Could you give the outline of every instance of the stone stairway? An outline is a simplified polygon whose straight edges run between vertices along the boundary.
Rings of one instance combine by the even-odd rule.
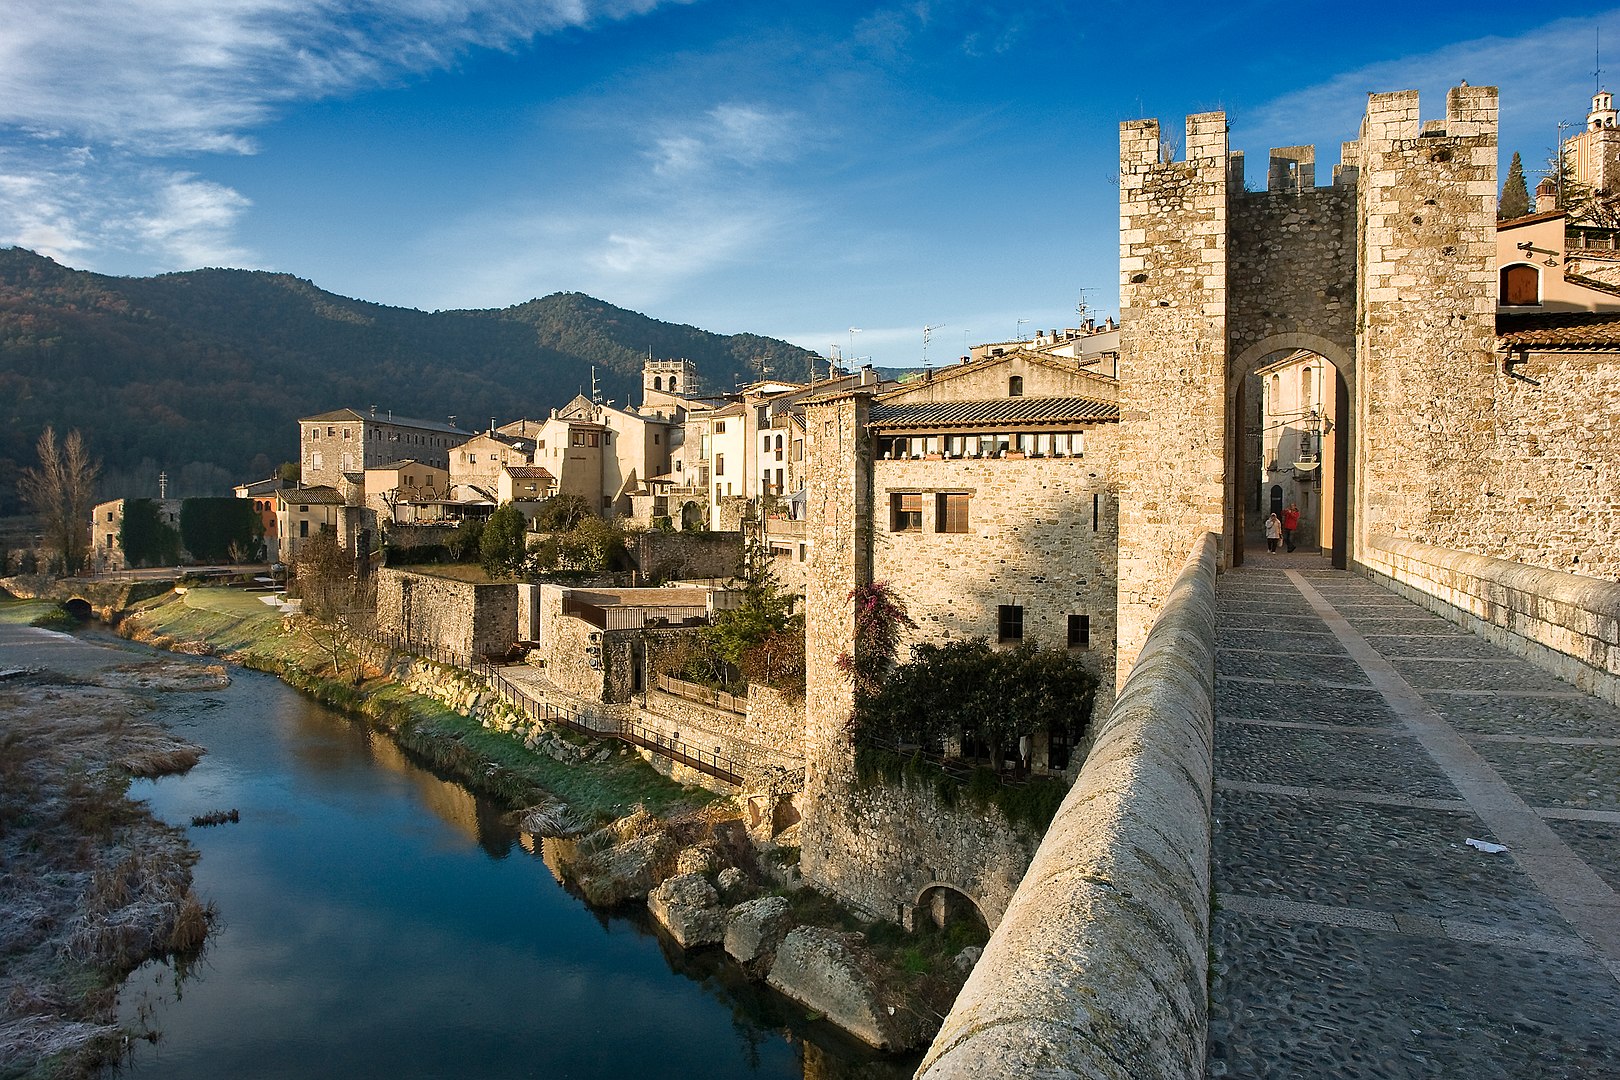
[[[1219,580],[1212,1003],[1207,1071],[1210,1077],[1549,1078],[1620,1076],[1620,711],[1373,584],[1300,555],[1272,560],[1263,552]],[[1468,844],[1471,839],[1508,848],[1491,854]]]

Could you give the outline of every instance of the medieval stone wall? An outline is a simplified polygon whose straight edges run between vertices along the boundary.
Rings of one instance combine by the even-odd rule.
[[[376,607],[379,629],[396,634],[413,644],[428,646],[475,658],[506,653],[517,641],[517,588],[513,583],[479,584],[380,567],[376,572]]]
[[[1234,190],[1230,215],[1229,276],[1229,350],[1234,364],[1257,348],[1268,350],[1252,357],[1246,367],[1257,363],[1271,351],[1296,347],[1301,333],[1336,346],[1333,363],[1353,355],[1355,347],[1356,187],[1348,178],[1344,186],[1251,192]],[[1233,370],[1234,379],[1248,372]]]
[[[1359,142],[1359,287],[1362,321],[1357,347],[1356,440],[1360,463],[1355,482],[1357,551],[1372,532],[1467,549],[1479,515],[1482,492],[1490,488],[1494,442],[1492,407],[1495,365],[1497,101],[1495,88],[1462,86],[1449,92],[1445,119],[1422,124],[1416,91],[1371,95]]]
[[[772,767],[798,771],[804,765],[804,701],[763,686],[749,686],[747,713],[738,713],[697,702],[678,695],[654,690],[647,694],[644,706],[638,707],[632,718],[650,729],[703,750],[712,751],[739,764],[747,776]]]
[[[647,530],[634,537],[631,553],[639,572],[638,578],[641,585],[677,580],[729,579],[738,572],[742,553],[741,533],[737,532],[667,532]]]
[[[1225,115],[1212,112],[1187,118],[1185,161],[1162,163],[1158,122],[1149,120],[1122,123],[1120,149],[1121,429],[1117,471],[1119,495],[1118,676],[1128,673],[1186,552],[1201,533],[1223,530],[1227,464],[1228,156]]]
[[[1085,458],[914,460],[879,461],[874,464],[874,579],[890,583],[918,625],[914,638],[933,642],[979,638],[997,641],[999,606],[1016,605],[1022,608],[1024,641],[1044,648],[1067,649],[1069,615],[1090,616],[1090,646],[1081,654],[1101,679],[1100,702],[1112,702],[1118,505],[1111,478],[1110,452],[1118,431],[1109,427],[1088,430]],[[969,497],[967,533],[937,532],[936,493],[965,492]],[[890,498],[898,493],[922,493],[923,518],[921,531],[894,532]]]

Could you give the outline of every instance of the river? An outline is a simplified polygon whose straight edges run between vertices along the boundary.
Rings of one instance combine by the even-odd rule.
[[[209,811],[236,809],[240,823],[188,830],[202,856],[194,872],[198,893],[217,905],[222,919],[201,962],[182,980],[166,965],[148,965],[131,976],[121,1000],[121,1019],[161,1032],[155,1043],[139,1042],[119,1075],[144,1078],[507,1077],[900,1078],[910,1066],[874,1057],[822,1023],[806,1022],[801,1008],[745,979],[714,950],[686,957],[654,933],[642,912],[600,914],[569,893],[548,870],[541,842],[505,824],[497,808],[411,761],[391,740],[296,693],[270,676],[235,670],[226,690],[157,695],[158,716],[209,752],[189,774],[133,785],[160,818],[180,826]],[[80,650],[98,650],[120,662],[151,651],[124,642],[49,635],[54,667],[95,666]],[[10,634],[0,653],[27,663]]]

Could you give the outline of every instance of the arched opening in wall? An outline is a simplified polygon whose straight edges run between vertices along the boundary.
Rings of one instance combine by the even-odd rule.
[[[951,886],[936,884],[923,890],[914,908],[912,926],[917,933],[930,933],[944,935],[947,943],[947,949],[953,953],[974,945],[982,945],[989,940],[990,932],[987,921],[975,901],[963,892]]]
[[[704,517],[703,512],[696,502],[688,501],[681,507],[680,518],[680,525],[683,532],[702,528]]]
[[[93,617],[93,610],[91,604],[83,598],[74,597],[63,605],[68,614],[81,622],[88,621]]]
[[[1321,351],[1303,347],[1266,348],[1262,346],[1245,354],[1235,365],[1229,429],[1232,433],[1228,536],[1233,540],[1233,565],[1241,565],[1249,557],[1268,558],[1266,528],[1269,515],[1276,514],[1285,532],[1278,552],[1327,555],[1336,567],[1348,565],[1348,480],[1350,409],[1346,375]]]

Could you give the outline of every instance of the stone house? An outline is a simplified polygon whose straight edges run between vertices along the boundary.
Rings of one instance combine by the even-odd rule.
[[[97,504],[91,512],[91,548],[88,554],[87,565],[92,572],[100,573],[130,569],[122,543],[122,533],[126,499],[116,499]],[[155,499],[161,520],[178,533],[181,501],[177,499]]]
[[[487,501],[499,502],[497,491],[502,470],[507,466],[530,466],[534,464],[539,435],[510,434],[492,424],[490,429],[472,437],[452,448],[449,458],[448,475],[453,492],[444,496],[470,502]],[[514,423],[522,430],[527,430],[535,421],[521,420]]]
[[[301,482],[304,486],[342,488],[344,477],[360,478],[366,470],[409,458],[440,469],[448,469],[451,448],[465,441],[471,434],[449,423],[393,416],[391,411],[380,414],[374,406],[366,414],[352,409],[341,409],[299,419]]]
[[[416,509],[444,497],[449,481],[448,470],[411,459],[407,459],[379,467],[365,469],[363,495],[367,516],[367,526],[373,529],[402,522],[414,523],[417,519]]]
[[[238,498],[251,499],[261,521],[266,560],[272,563],[280,561],[280,542],[275,493],[289,485],[277,476],[236,486],[233,491]]]
[[[280,538],[279,559],[285,562],[295,562],[300,545],[311,536],[327,533],[337,536],[343,542],[345,495],[333,487],[324,485],[277,490],[275,494],[277,533]]]
[[[812,456],[826,455],[861,478],[847,493],[812,485],[808,493],[811,604],[820,593],[844,598],[860,581],[817,580],[815,551],[829,517],[853,517],[857,559],[867,580],[888,582],[918,624],[911,643],[982,638],[1008,647],[1023,643],[1076,652],[1099,677],[1103,702],[1112,699],[1117,515],[1111,460],[1119,416],[1116,380],[1042,354],[1020,351],[953,366],[882,394],[861,392],[809,401],[806,410]],[[1037,738],[1031,759],[1039,768],[1068,769],[1069,746]],[[860,403],[851,440],[842,446],[828,413]],[[831,658],[812,657],[810,664],[831,663]]]
[[[495,495],[498,503],[534,504],[551,497],[557,490],[556,478],[545,468],[537,466],[510,465],[503,466],[497,482]]]

